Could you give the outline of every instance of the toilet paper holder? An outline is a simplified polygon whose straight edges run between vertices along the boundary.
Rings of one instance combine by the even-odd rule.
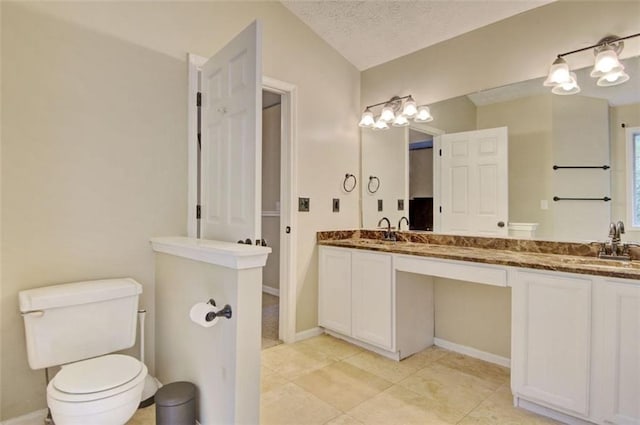
[[[217,317],[224,317],[228,319],[232,318],[232,310],[230,305],[226,304],[222,309],[216,312],[214,311],[208,312],[205,317],[205,321],[209,322],[213,320]],[[207,303],[215,307],[216,303],[212,297]]]

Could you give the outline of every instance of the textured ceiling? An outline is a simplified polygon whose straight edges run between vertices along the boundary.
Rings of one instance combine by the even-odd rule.
[[[551,0],[463,0],[349,1],[314,1],[295,0],[281,2],[285,6],[335,49],[361,71],[470,31],[553,1]]]

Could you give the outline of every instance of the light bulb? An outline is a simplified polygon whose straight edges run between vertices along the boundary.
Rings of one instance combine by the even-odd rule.
[[[569,67],[566,61],[562,58],[558,57],[553,63],[550,68],[547,79],[543,83],[544,86],[555,86],[555,85],[568,82],[570,80],[570,76]]]
[[[380,121],[381,120],[387,123],[393,121],[395,117],[395,114],[392,107],[388,104],[383,107],[380,117]]]
[[[375,120],[373,114],[370,109],[371,108],[366,108],[362,115],[359,125],[361,127],[367,128],[371,128],[375,125]]]
[[[375,123],[373,127],[374,130],[385,130],[389,129],[389,127],[387,123],[380,118],[375,122]]]
[[[418,109],[416,117],[415,116],[414,121],[419,122],[429,122],[433,120],[429,107],[425,106],[419,106]]]
[[[407,118],[402,114],[398,114],[394,120],[392,125],[395,127],[401,127],[409,125],[409,122]]]
[[[413,118],[417,113],[417,108],[416,103],[413,98],[410,95],[409,97],[405,102],[402,114],[403,115],[408,118]]]
[[[616,52],[612,46],[607,45],[602,48],[597,55],[595,61],[594,67],[590,75],[593,77],[601,77],[608,73],[621,71],[625,69],[619,61],[618,56]]]
[[[566,82],[556,85],[552,90],[552,94],[563,95],[572,95],[580,92],[581,90],[577,83],[576,74],[572,72],[570,74],[570,81]]]
[[[597,85],[602,87],[613,86],[621,84],[629,80],[630,76],[623,71],[617,72],[611,72],[599,78],[597,82]]]

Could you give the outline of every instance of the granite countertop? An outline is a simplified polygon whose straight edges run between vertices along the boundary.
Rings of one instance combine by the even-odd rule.
[[[398,242],[383,241],[383,231],[361,230],[318,232],[317,237],[318,244],[332,246],[444,259],[536,269],[630,279],[640,279],[640,250],[632,250],[632,261],[606,260],[597,258],[598,244],[559,242],[480,237],[441,235],[417,232],[397,232]]]

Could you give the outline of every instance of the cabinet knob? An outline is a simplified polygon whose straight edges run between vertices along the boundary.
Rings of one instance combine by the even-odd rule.
[[[506,224],[502,221],[499,221],[497,224],[498,227],[503,228],[505,225]]]

